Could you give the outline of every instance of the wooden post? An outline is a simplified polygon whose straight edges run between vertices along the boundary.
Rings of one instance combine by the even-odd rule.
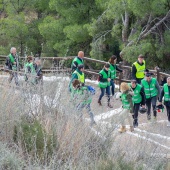
[[[160,68],[158,67],[156,67],[157,79],[157,80],[160,85],[161,81],[161,78],[160,75],[161,77],[160,72]]]
[[[120,90],[120,85],[122,81],[123,73],[121,72],[119,72],[119,77],[118,78],[119,84],[119,88]],[[122,64],[124,63],[120,62],[119,63],[119,68],[122,69]]]

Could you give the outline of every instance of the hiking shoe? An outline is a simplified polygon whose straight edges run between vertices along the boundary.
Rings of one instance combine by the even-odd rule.
[[[153,118],[153,123],[157,122],[157,117],[155,115]]]
[[[95,121],[94,121],[90,123],[91,128],[92,126],[96,126],[97,125]]]
[[[133,121],[135,122],[133,122],[133,127],[136,128],[138,127],[138,122]]]
[[[151,119],[151,115],[149,115],[151,114],[147,115],[147,120],[150,121]]]
[[[167,126],[170,127],[170,121],[168,121]]]
[[[132,126],[130,126],[130,131],[133,132],[134,131],[134,127]]]
[[[99,107],[100,106],[102,106],[101,100],[98,100]]]
[[[108,102],[108,107],[111,108],[113,108],[113,106],[109,103]]]
[[[123,126],[118,130],[121,134],[122,133],[126,132],[126,128],[127,127]]]

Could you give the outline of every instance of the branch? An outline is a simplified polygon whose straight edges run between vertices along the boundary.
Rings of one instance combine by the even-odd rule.
[[[123,24],[124,26],[122,30],[122,39],[124,43],[127,43],[128,41],[128,34],[129,20],[129,14],[126,10],[125,13],[124,22],[123,19],[123,15],[122,18]]]
[[[150,35],[153,30],[157,29],[157,27],[163,23],[169,16],[170,18],[170,10],[169,10],[164,18],[163,18],[158,22],[149,30],[144,34],[143,34],[139,40],[142,39],[143,39],[147,36]]]

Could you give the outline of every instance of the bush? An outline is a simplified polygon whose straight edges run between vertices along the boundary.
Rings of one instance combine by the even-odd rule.
[[[5,144],[4,146],[1,142],[0,144],[0,169],[3,170],[19,170],[23,169],[24,165],[24,163],[19,157],[18,159],[18,155],[13,151],[14,152],[10,152],[8,148],[7,148]]]
[[[23,150],[32,155],[36,155],[41,159],[49,155],[52,155],[54,147],[55,149],[57,145],[57,141],[55,136],[54,133],[47,133],[44,128],[40,121],[36,119],[31,121],[26,119],[22,118],[21,122],[17,123],[17,124],[14,128],[14,133],[13,138],[15,143],[16,142],[18,144],[20,143],[23,149]]]

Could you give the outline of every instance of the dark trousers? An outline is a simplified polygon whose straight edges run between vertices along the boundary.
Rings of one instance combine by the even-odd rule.
[[[167,106],[166,107],[167,113],[168,121],[170,121],[170,106],[165,105]]]
[[[138,121],[138,112],[140,107],[140,103],[135,103],[133,109],[133,114],[134,112],[133,118],[135,123],[139,122]]]
[[[148,99],[146,99],[147,113],[149,115],[151,115],[151,103],[152,105],[153,110],[153,114],[156,118],[157,115],[156,106],[157,97],[155,96],[153,97],[152,97]]]
[[[110,84],[111,88],[112,96],[114,96],[114,92],[115,88],[114,80],[112,79],[111,78]]]
[[[105,87],[107,88],[99,88],[101,89],[101,93],[99,97],[99,102],[101,100],[105,93],[105,89],[106,90],[106,94],[108,98],[108,104],[110,101],[110,86]]]
[[[8,79],[9,83],[11,83],[13,78],[14,78],[16,86],[17,85],[19,85],[18,80],[18,76],[17,72],[11,72],[9,73],[10,75]]]
[[[137,83],[140,84],[141,84],[141,80],[144,78],[136,78]]]

